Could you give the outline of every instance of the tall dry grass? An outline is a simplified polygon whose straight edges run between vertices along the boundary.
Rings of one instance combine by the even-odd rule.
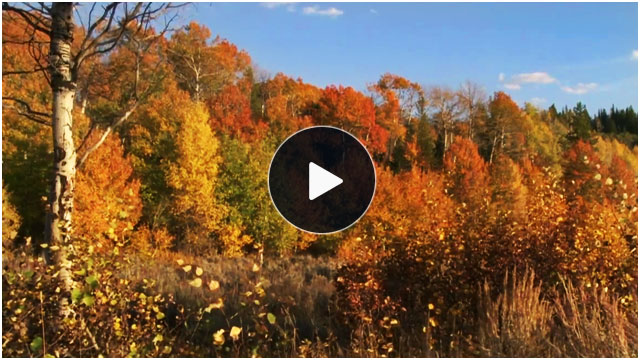
[[[610,295],[606,289],[592,289],[584,287],[577,287],[565,280],[555,296],[554,301],[555,320],[556,324],[553,339],[555,355],[573,357],[638,357],[638,331],[637,314],[633,311],[623,311],[619,298]]]
[[[564,278],[556,289],[546,296],[543,291],[541,282],[536,280],[535,272],[527,268],[521,276],[515,271],[505,275],[502,292],[492,299],[490,286],[486,283],[482,286],[476,327],[477,333],[476,340],[480,355],[495,357],[638,357],[637,339],[638,333],[637,314],[633,311],[623,310],[620,299],[610,294],[606,288],[598,289],[575,285]]]
[[[151,289],[138,286],[153,283],[153,293],[170,300],[162,304],[150,304],[160,307],[166,318],[155,323],[167,327],[162,345],[155,351],[160,354],[167,345],[170,356],[203,357],[231,356],[302,357],[636,357],[638,353],[637,338],[638,332],[636,311],[623,307],[619,298],[602,288],[592,288],[564,279],[554,286],[537,277],[533,270],[511,271],[505,275],[503,281],[492,286],[487,281],[478,287],[476,311],[459,318],[444,331],[437,331],[440,324],[417,326],[410,321],[412,317],[429,319],[437,309],[426,307],[421,314],[417,308],[407,312],[403,318],[382,317],[380,322],[363,319],[359,322],[345,323],[337,320],[340,314],[335,287],[337,263],[333,259],[298,256],[286,258],[266,258],[261,267],[257,258],[191,257],[177,252],[153,258],[134,255],[113,275],[131,287],[127,302],[120,302],[102,312],[92,313],[90,307],[77,306],[77,310],[95,318],[90,330],[95,334],[111,334],[107,345],[126,345],[124,350],[104,349],[103,355],[123,354],[128,345],[120,340],[112,330],[114,317],[137,320],[141,328],[147,322],[140,320],[152,312],[140,313],[138,295]],[[40,300],[35,297],[32,305],[6,301],[3,315],[15,316],[16,308],[25,305],[25,313],[39,314]],[[8,285],[9,274],[32,274],[20,262],[4,259],[4,285]],[[214,334],[221,329],[226,329],[226,343],[216,347]],[[202,310],[218,300],[224,302],[223,308],[208,312]],[[143,327],[148,340],[157,338],[155,327]],[[230,339],[230,329],[237,326],[243,331],[237,339]],[[28,290],[30,282],[17,279],[15,285]],[[144,340],[131,329],[128,336],[142,344]],[[219,288],[212,292],[208,286],[210,280],[219,281]],[[202,285],[193,286],[196,271],[203,280]],[[13,350],[10,341],[5,349],[9,355]],[[450,312],[445,303],[441,311]],[[110,284],[120,283],[114,279]],[[154,341],[149,348],[154,349]]]
[[[551,321],[553,314],[553,304],[543,298],[541,285],[536,281],[534,272],[528,269],[520,277],[516,270],[505,275],[503,285],[503,292],[492,300],[490,286],[486,281],[481,290],[478,317],[478,337],[479,349],[482,355],[494,357],[498,356],[515,357],[528,357],[549,356]]]

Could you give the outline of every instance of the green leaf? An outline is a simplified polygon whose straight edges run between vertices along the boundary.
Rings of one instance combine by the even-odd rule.
[[[82,270],[75,271],[74,274],[81,276],[86,275],[86,270],[84,269],[80,269]]]
[[[6,278],[9,285],[13,285],[16,279],[16,275],[13,273],[9,272],[6,274]]]
[[[276,316],[273,314],[272,313],[268,313],[267,316],[267,320],[268,320],[271,325],[272,323],[272,325],[276,323]]]
[[[35,274],[34,271],[30,270],[25,270],[23,274],[27,280],[30,280],[33,276]]]
[[[83,294],[83,293],[80,289],[76,288],[72,290],[71,295],[72,302],[77,302],[82,298]]]
[[[43,344],[43,340],[42,337],[38,336],[36,336],[32,341],[30,344],[30,348],[32,352],[37,352],[41,349]]]
[[[94,297],[88,294],[85,294],[82,298],[82,303],[87,306],[89,307],[93,305],[94,303]]]
[[[97,278],[93,275],[89,276],[84,281],[93,289],[97,288],[99,284]]]

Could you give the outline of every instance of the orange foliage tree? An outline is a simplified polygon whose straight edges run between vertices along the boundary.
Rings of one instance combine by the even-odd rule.
[[[377,124],[375,118],[375,106],[370,98],[350,87],[341,87],[329,86],[323,91],[322,95],[317,104],[317,110],[314,115],[316,123],[335,126],[348,131],[364,141],[373,152],[384,152],[386,148],[388,134],[387,130]]]
[[[486,123],[485,135],[488,139],[489,145],[489,162],[492,163],[496,158],[499,153],[504,153],[512,157],[517,159],[522,151],[524,150],[525,140],[523,136],[523,115],[518,105],[513,101],[509,95],[500,91],[494,94],[489,103],[489,117]]]
[[[206,101],[211,113],[211,121],[210,119],[211,128],[218,132],[227,134],[245,139],[254,132],[253,128],[255,124],[252,121],[250,102],[250,83],[243,81],[237,85],[233,84],[227,85],[218,93]]]
[[[477,145],[471,140],[457,136],[444,157],[444,171],[446,175],[448,183],[448,188],[452,195],[460,202],[478,202],[487,189],[488,181],[488,172],[487,165],[484,160],[479,154]]]
[[[123,244],[123,240],[139,221],[142,211],[142,202],[140,196],[140,182],[132,176],[133,170],[129,158],[124,155],[124,150],[119,137],[114,134],[106,139],[102,146],[97,149],[78,172],[76,190],[77,201],[75,218],[76,222],[75,235],[86,240],[91,244],[95,243],[97,248],[105,251],[113,248],[116,243]],[[99,136],[96,134],[88,139],[90,143],[98,140]]]
[[[168,58],[174,69],[174,73],[180,87],[184,90],[188,91],[196,102],[203,101],[221,90],[227,85],[234,84],[238,77],[238,73],[243,74],[249,69],[251,59],[247,53],[238,49],[235,45],[218,37],[210,41],[211,31],[205,26],[192,21],[188,26],[174,33],[167,47]]]
[[[308,113],[311,105],[317,102],[321,95],[321,90],[312,85],[304,83],[301,79],[295,80],[279,72],[275,77],[259,85],[255,95],[257,99],[256,104],[259,119],[263,119],[268,126],[270,130],[278,139],[282,140],[295,131],[305,127],[311,126],[314,123]]]

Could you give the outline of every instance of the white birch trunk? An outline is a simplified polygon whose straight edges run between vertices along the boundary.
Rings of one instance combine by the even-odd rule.
[[[53,176],[49,198],[49,211],[47,215],[45,241],[52,245],[58,245],[60,250],[56,252],[56,261],[61,267],[60,278],[68,288],[72,285],[72,280],[68,270],[67,254],[72,230],[72,222],[73,202],[76,168],[76,153],[72,133],[73,124],[72,113],[76,88],[75,80],[72,74],[71,46],[74,28],[72,3],[53,3],[51,12],[52,22],[49,59],[50,63],[51,83],[53,95],[52,130],[53,134],[54,162]]]

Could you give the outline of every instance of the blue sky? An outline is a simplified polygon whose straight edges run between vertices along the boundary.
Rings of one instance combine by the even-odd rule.
[[[500,90],[507,91],[520,105],[528,100],[545,107],[551,104],[573,106],[578,100],[586,103],[590,112],[602,107],[631,105],[638,110],[638,3],[599,4],[595,3],[531,4],[433,3],[429,4],[409,3],[398,4],[378,3],[235,3],[199,3],[185,10],[182,21],[196,20],[248,52],[258,65],[272,74],[280,72],[318,86],[340,84],[362,90],[388,71],[424,85],[442,85],[455,88],[467,79],[483,86],[488,94]]]

